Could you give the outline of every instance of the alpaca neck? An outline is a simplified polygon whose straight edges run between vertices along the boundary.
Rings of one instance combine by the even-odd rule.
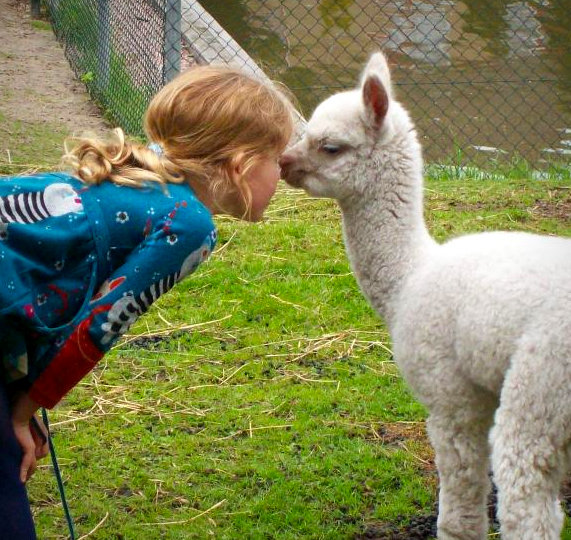
[[[409,164],[410,169],[406,171],[379,167],[377,177],[368,182],[366,195],[340,203],[343,216],[343,227],[346,247],[353,271],[363,292],[373,306],[390,326],[394,318],[399,294],[408,275],[418,267],[428,256],[435,243],[429,235],[424,222],[422,212],[422,175],[413,164]]]

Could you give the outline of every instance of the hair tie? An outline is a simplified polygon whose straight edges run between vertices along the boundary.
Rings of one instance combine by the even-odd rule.
[[[158,156],[162,156],[164,153],[164,151],[162,147],[159,143],[153,142],[148,145],[148,148],[155,152]]]

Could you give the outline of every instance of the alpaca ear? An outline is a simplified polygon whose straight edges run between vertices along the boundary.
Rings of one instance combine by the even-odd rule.
[[[377,52],[372,54],[363,72],[361,79],[362,87],[369,76],[374,75],[380,80],[384,87],[390,99],[392,96],[392,88],[390,70],[386,58],[382,52]]]
[[[366,115],[373,127],[379,129],[383,123],[389,107],[389,97],[383,84],[376,75],[370,75],[364,80],[362,91]]]

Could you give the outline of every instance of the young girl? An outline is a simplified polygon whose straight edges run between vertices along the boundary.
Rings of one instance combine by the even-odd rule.
[[[112,140],[80,139],[64,157],[74,174],[50,173],[0,179],[0,525],[3,539],[20,540],[36,538],[23,482],[33,473],[37,459],[48,452],[33,424],[38,407],[51,408],[82,379],[151,303],[191,272],[212,253],[217,237],[211,215],[223,213],[251,221],[260,220],[275,191],[279,175],[278,159],[293,133],[292,106],[280,92],[230,68],[202,67],[190,69],[163,88],[151,102],[145,117],[145,128],[152,147],[126,141],[120,128]]]

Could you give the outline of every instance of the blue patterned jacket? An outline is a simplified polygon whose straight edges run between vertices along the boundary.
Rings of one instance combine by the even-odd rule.
[[[167,189],[151,181],[141,189],[119,186],[111,182],[89,187],[66,173],[47,173],[25,176],[0,178],[0,368],[4,384],[19,379],[34,400],[46,407],[52,407],[91,370],[103,355],[131,325],[158,297],[191,272],[210,255],[216,241],[216,232],[210,212],[196,197],[188,185],[168,184]]]

